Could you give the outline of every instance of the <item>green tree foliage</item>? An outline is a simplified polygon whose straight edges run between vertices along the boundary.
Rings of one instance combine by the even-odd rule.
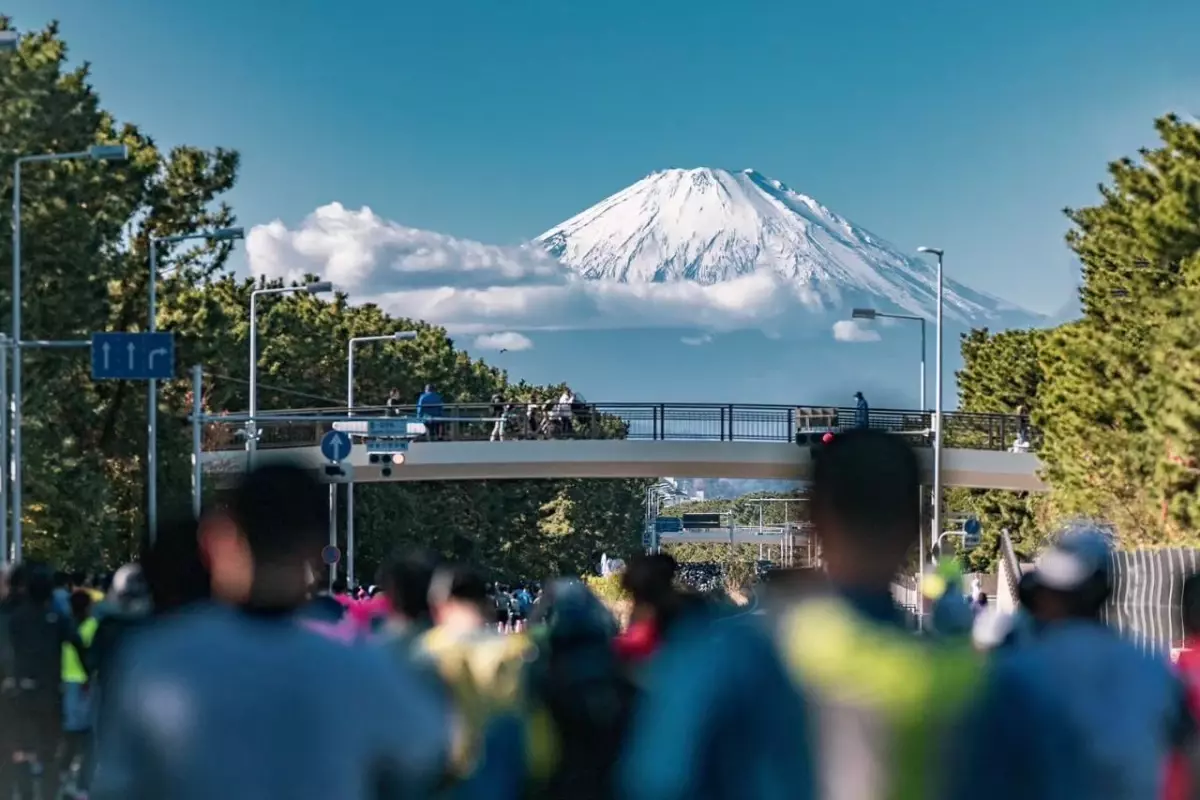
[[[1200,274],[1200,127],[1170,115],[1157,121],[1161,147],[1141,151],[1141,160],[1123,159],[1109,165],[1111,183],[1100,187],[1101,203],[1088,208],[1066,211],[1074,224],[1067,241],[1083,263],[1083,319],[1056,330],[1042,354],[1046,378],[1034,420],[1046,434],[1042,455],[1056,513],[1100,515],[1116,525],[1126,546],[1149,545],[1194,541],[1195,481],[1187,477],[1197,453],[1194,427],[1189,429],[1197,400],[1190,382],[1197,351],[1192,319],[1196,316],[1195,291]]]
[[[95,143],[125,143],[131,156],[124,164],[81,161],[29,164],[22,171],[24,339],[80,339],[100,330],[144,330],[148,322],[149,241],[155,238],[232,226],[236,217],[222,198],[236,182],[239,160],[234,151],[178,147],[165,154],[133,124],[120,125],[101,108],[85,67],[67,70],[65,45],[53,25],[23,37],[17,54],[0,58],[0,181],[11,198],[14,154],[80,151]],[[145,522],[146,393],[143,383],[91,381],[84,353],[62,350],[25,353],[25,518],[27,552],[73,566],[114,565],[131,557]],[[429,482],[362,486],[356,492],[356,532],[360,549],[359,572],[364,578],[392,547],[422,545],[477,562],[496,573],[511,576],[585,570],[599,550],[623,556],[640,547],[645,481]],[[260,407],[334,406],[345,403],[347,341],[352,337],[415,329],[416,341],[375,343],[356,348],[356,404],[381,404],[391,387],[414,399],[425,383],[435,383],[448,401],[487,402],[495,392],[514,400],[556,394],[561,388],[508,384],[506,374],[456,348],[443,329],[389,316],[379,308],[299,294],[263,296],[258,308]],[[210,412],[247,408],[249,301],[255,282],[236,278],[226,264],[232,244],[200,241],[159,248],[158,327],[176,334],[178,362],[205,364],[204,407]],[[191,384],[182,379],[160,385],[160,504],[164,511],[188,508]],[[607,436],[624,435],[620,421],[602,420]],[[11,263],[10,239],[0,239],[0,263]],[[231,433],[214,425],[207,438],[214,444]],[[0,304],[8,305],[12,286],[0,283]],[[0,210],[0,227],[11,223],[7,202]],[[268,428],[267,441],[286,433]]]
[[[976,329],[962,336],[963,369],[957,373],[960,410],[967,412],[1011,414],[1032,414],[1037,407],[1040,387],[1044,379],[1040,354],[1050,334],[1044,330],[1019,330],[991,333],[986,329]],[[1012,536],[1015,548],[1026,556],[1032,555],[1040,542],[1039,512],[1043,502],[1040,495],[993,490],[953,488],[945,492],[944,501],[947,512],[973,515],[980,520],[982,528],[980,545],[968,554],[967,561],[971,569],[985,571],[994,569],[998,556],[1000,532],[1007,528]]]

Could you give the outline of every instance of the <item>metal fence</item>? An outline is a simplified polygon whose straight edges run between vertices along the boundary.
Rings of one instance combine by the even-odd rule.
[[[844,429],[856,427],[856,408],[726,404],[596,403],[576,404],[568,418],[555,413],[554,406],[511,405],[502,415],[494,404],[445,404],[432,437],[444,441],[486,441],[498,432],[496,421],[504,416],[504,439],[599,439],[806,442],[806,436],[818,435],[822,429]],[[330,415],[349,414],[345,407],[276,410],[260,412],[257,421],[261,432],[259,448],[312,446],[331,428]],[[945,413],[945,446],[1000,450],[1011,448],[1019,433],[1028,433],[1028,423],[1016,415],[960,413]],[[932,416],[929,412],[878,408],[869,413],[869,427],[905,435],[920,447],[931,444]],[[236,449],[243,446],[243,424],[214,422],[205,426],[204,449]],[[386,407],[355,407],[353,416],[416,416],[415,405]],[[308,415],[315,417],[312,422],[295,420]],[[288,420],[271,419],[286,416]]]
[[[1122,551],[1113,554],[1113,590],[1103,613],[1106,622],[1145,650],[1161,652],[1180,646],[1183,639],[1182,606],[1182,589],[1185,579],[1200,570],[1200,549],[1173,548],[1156,550]]]

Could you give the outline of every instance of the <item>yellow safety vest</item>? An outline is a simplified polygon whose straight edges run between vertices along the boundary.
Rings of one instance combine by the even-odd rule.
[[[81,684],[88,682],[88,676],[75,646],[68,642],[64,642],[62,646],[62,671],[61,680],[65,683]],[[98,627],[98,621],[92,616],[80,623],[78,630],[78,634],[85,647],[90,646]]]

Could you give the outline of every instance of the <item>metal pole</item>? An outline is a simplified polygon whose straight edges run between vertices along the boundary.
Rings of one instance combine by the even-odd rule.
[[[147,422],[148,430],[147,453],[147,525],[151,544],[156,540],[157,532],[157,381],[152,378],[148,381],[147,392]],[[152,235],[149,244],[148,325],[148,331],[152,333],[156,331],[156,288],[158,271],[157,267],[156,240]]]
[[[203,386],[203,367],[198,364],[192,367],[193,401],[193,424],[192,437],[193,441],[192,504],[194,516],[199,520],[202,510],[202,427],[203,404],[202,400]]]
[[[352,481],[346,485],[346,538],[347,582],[352,589],[355,584],[355,548],[354,517],[354,485]],[[353,417],[354,393],[354,339],[348,341],[347,415]]]
[[[944,330],[943,319],[944,307],[943,252],[937,251],[937,295],[936,328],[935,381],[935,411],[936,425],[934,447],[932,513],[933,539],[935,543],[941,531],[942,478],[941,469],[944,432],[943,415],[943,350]]]
[[[257,422],[255,418],[257,413],[257,346],[256,311],[258,291],[251,291],[249,319],[249,400],[249,415],[246,434],[247,466],[252,469],[254,465],[254,454],[257,442]]]
[[[337,542],[337,483],[330,483],[329,488],[329,513],[328,517],[329,537],[329,545],[336,548]],[[328,578],[329,590],[332,594],[336,577],[338,567],[336,562],[329,564],[328,571]]]
[[[0,470],[8,470],[8,355],[9,339],[0,333]],[[7,471],[0,481],[0,565],[7,564],[11,558],[9,550],[8,510],[6,503],[8,499]]]
[[[918,569],[916,579],[917,627],[918,631],[923,631],[924,605],[922,589],[926,560],[924,538],[923,533],[919,533],[919,554]],[[927,385],[926,357],[927,349],[926,324],[925,317],[920,317],[921,337],[920,382],[920,407],[923,415],[928,408],[926,395]],[[924,494],[924,488],[919,486],[919,495],[923,506]]]
[[[926,321],[923,317],[920,319],[921,335],[920,381],[920,407],[923,412],[927,410],[926,389],[927,382],[926,373]]]
[[[23,543],[22,520],[22,443],[21,438],[22,416],[22,361],[20,345],[21,337],[22,296],[21,281],[21,185],[20,180],[22,159],[18,158],[14,163],[13,192],[12,247],[13,254],[12,275],[11,283],[12,311],[11,338],[13,342],[11,429],[12,440],[11,483],[10,501],[11,505],[13,562],[18,562],[22,559]]]

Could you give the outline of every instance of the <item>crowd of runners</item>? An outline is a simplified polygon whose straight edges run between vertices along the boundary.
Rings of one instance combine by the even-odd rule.
[[[629,558],[620,579],[633,604],[625,626],[580,580],[567,577],[498,587],[468,564],[448,563],[424,552],[400,552],[380,570],[375,587],[352,595],[319,579],[319,555],[326,536],[325,494],[310,473],[278,463],[253,470],[198,521],[186,517],[159,530],[137,564],[122,568],[107,586],[27,561],[7,574],[0,615],[0,800],[49,800],[65,795],[117,800],[303,800],[413,798],[712,800],[991,800],[1179,800],[1197,795],[1197,727],[1186,652],[1181,673],[1123,640],[1098,620],[1110,583],[1107,537],[1082,528],[1060,538],[1023,581],[1020,621],[990,639],[971,636],[973,610],[947,567],[930,627],[914,634],[891,599],[890,585],[918,534],[920,469],[914,452],[897,437],[864,429],[840,434],[814,454],[811,519],[822,541],[822,571],[773,571],[751,613],[733,614],[678,585],[678,565],[665,554]],[[1192,580],[1180,611],[1191,631],[1200,632],[1200,592]]]

